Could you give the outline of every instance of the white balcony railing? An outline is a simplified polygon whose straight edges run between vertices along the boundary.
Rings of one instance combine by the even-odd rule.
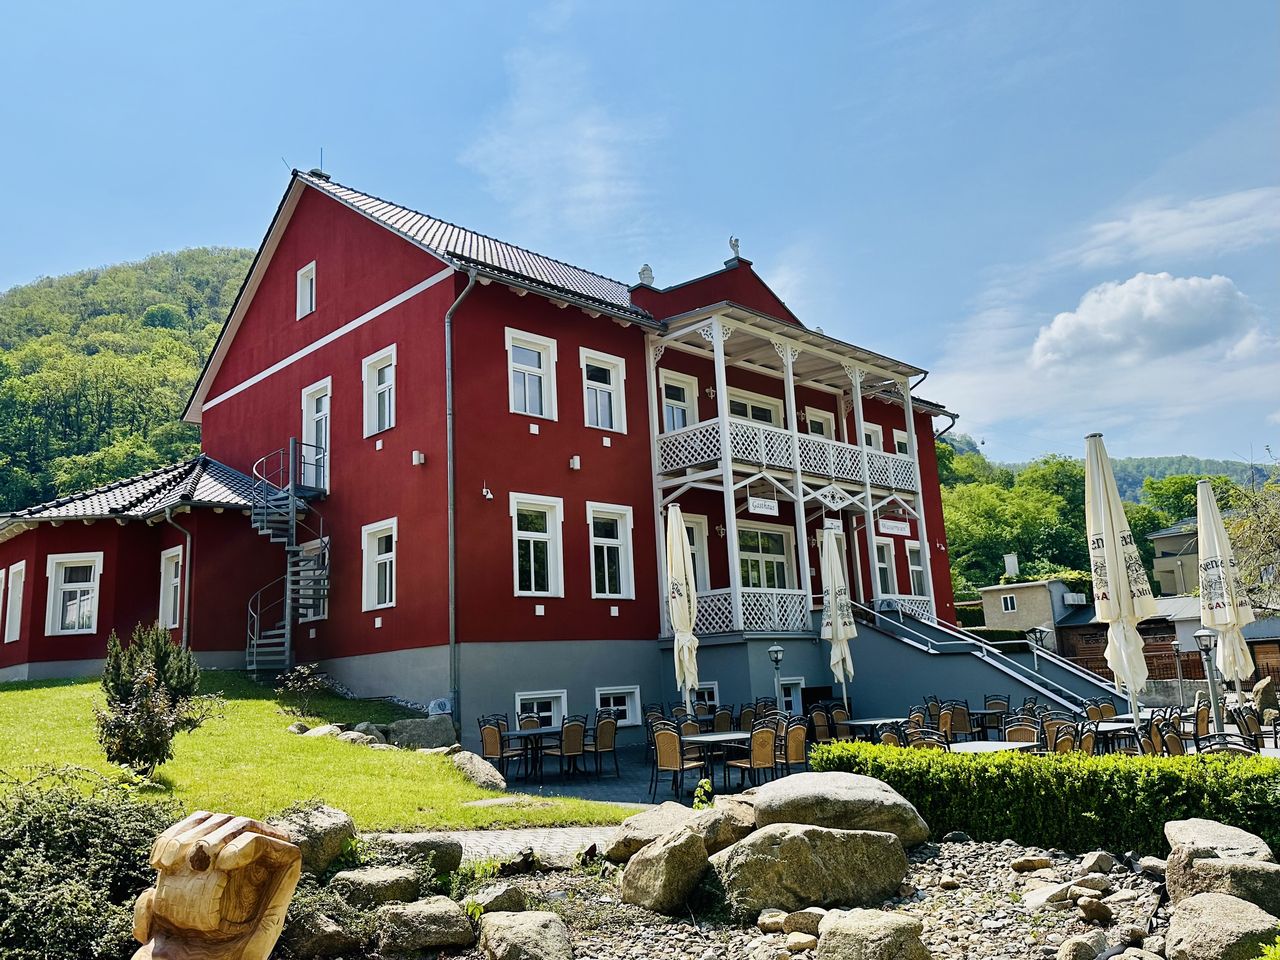
[[[803,632],[811,629],[808,598],[804,591],[755,588],[744,588],[742,592],[743,630],[751,632]],[[698,611],[694,633],[700,635],[732,632],[734,628],[732,594],[728,587],[698,593]]]
[[[881,595],[876,601],[876,609],[882,612],[901,612],[927,622],[937,622],[931,597],[916,595],[892,595]]]
[[[846,444],[809,434],[800,434],[797,438],[800,469],[803,473],[832,480],[861,482],[863,459],[866,456],[868,477],[873,485],[888,489],[915,492],[917,488],[914,465],[908,457]],[[729,423],[729,448],[733,460],[776,469],[794,469],[791,433],[786,429],[732,419]],[[659,472],[668,473],[719,461],[722,449],[720,422],[713,420],[662,434],[658,437]]]

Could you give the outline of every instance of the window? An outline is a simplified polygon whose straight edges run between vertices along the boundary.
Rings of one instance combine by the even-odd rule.
[[[691,555],[693,563],[695,587],[700,591],[709,591],[708,556],[708,522],[705,516],[700,515],[684,514],[684,524],[691,548]]]
[[[397,517],[362,526],[363,573],[362,578],[362,609],[366,611],[394,607],[396,602],[396,552],[398,537]]]
[[[729,394],[729,414],[735,418],[749,420],[780,427],[783,421],[781,400],[739,390],[730,389]]]
[[[515,707],[517,718],[526,715],[537,715],[541,727],[559,727],[567,711],[567,691],[563,690],[520,692],[515,693]]]
[[[4,628],[4,643],[15,643],[20,636],[26,561],[21,561],[10,566],[8,572],[8,597],[5,605]]]
[[[511,412],[549,419],[556,419],[555,365],[556,359],[556,342],[550,339],[506,328],[506,338],[509,372],[509,408]]]
[[[592,598],[632,599],[634,595],[631,540],[632,522],[632,509],[627,506],[588,502],[587,511],[591,557]]]
[[[900,455],[909,455],[909,447],[908,436],[906,431],[895,429],[893,431],[895,452]]]
[[[5,595],[4,591],[5,585],[5,571],[0,568],[0,624],[3,624],[4,618],[3,614],[4,610],[4,599]]]
[[[562,582],[561,527],[563,512],[562,499],[512,493],[509,501],[513,528],[513,560],[515,596],[563,596]]]
[[[182,547],[175,547],[162,552],[160,562],[161,570],[159,612],[160,625],[168,629],[173,629],[179,626],[182,592]]]
[[[1001,600],[1002,612],[1007,613],[1016,612],[1017,608],[1016,597],[1014,594],[1006,594],[1001,596]]]
[[[894,547],[892,541],[878,540],[876,544],[876,560],[877,574],[881,595],[893,595],[897,593],[896,571],[894,553]]]
[[[863,435],[864,445],[875,450],[883,451],[883,429],[879,424],[864,423],[863,428]]]
[[[331,377],[309,386],[302,391],[302,436],[303,448],[301,453],[302,485],[328,491],[330,475],[330,419],[332,384]]]
[[[784,712],[790,715],[802,715],[802,691],[805,685],[804,678],[783,678],[780,682],[782,694],[782,703],[780,707]]]
[[[827,439],[835,439],[835,429],[836,423],[834,414],[811,407],[806,407],[805,414],[808,432],[812,435],[823,437]]]
[[[597,709],[610,709],[615,712],[619,726],[637,726],[641,723],[640,686],[615,686],[596,689]]]
[[[698,688],[693,693],[693,703],[704,703],[714,708],[719,704],[718,689],[718,681],[712,681],[699,684]]]
[[[316,310],[316,263],[313,261],[298,271],[297,276],[296,319],[301,319]]]
[[[665,370],[660,372],[660,382],[662,394],[662,411],[664,432],[668,432],[680,429],[698,422],[698,387],[696,378]]]
[[[906,550],[911,589],[911,594],[917,596],[927,596],[927,592],[921,547],[918,542],[907,542]]]
[[[364,437],[368,437],[395,427],[396,414],[395,397],[396,363],[396,345],[392,344],[384,350],[365,358],[362,364]]]
[[[619,357],[580,348],[580,358],[583,374],[585,420],[586,426],[626,433],[625,394],[625,360]]]
[[[86,634],[96,632],[100,581],[104,554],[98,552],[79,554],[53,554],[47,558],[47,574],[49,582],[46,635]]]
[[[301,600],[303,609],[300,618],[300,623],[326,619],[328,606],[327,591],[327,562],[328,538],[322,538],[300,544],[302,565],[299,575],[299,582],[304,594]]]
[[[790,562],[789,535],[788,531],[762,526],[750,526],[740,523],[738,532],[739,560],[743,588],[787,589],[789,585],[788,569]]]

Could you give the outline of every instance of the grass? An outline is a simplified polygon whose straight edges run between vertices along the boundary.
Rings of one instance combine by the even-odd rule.
[[[349,812],[361,830],[429,829],[612,824],[635,812],[618,806],[571,798],[530,798],[524,805],[467,807],[466,802],[502,795],[474,787],[444,758],[407,751],[375,751],[327,738],[306,738],[287,733],[286,727],[294,718],[283,713],[271,689],[235,672],[205,671],[202,682],[203,692],[221,692],[228,702],[224,717],[175,740],[175,758],[160,768],[156,777],[155,795],[174,798],[188,810],[203,809],[264,818],[298,802],[317,799]],[[0,770],[23,780],[24,768],[71,764],[109,773],[119,770],[106,762],[95,736],[93,708],[103,702],[100,683],[95,679],[0,683]],[[413,714],[393,704],[377,701],[348,701],[333,695],[315,698],[313,722],[388,722]]]

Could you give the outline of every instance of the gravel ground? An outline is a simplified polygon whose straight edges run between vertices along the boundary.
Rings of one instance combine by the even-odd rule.
[[[922,938],[935,960],[1041,960],[1055,956],[1063,939],[1099,928],[1085,921],[1073,901],[1034,910],[1023,903],[1023,897],[1037,887],[1071,880],[1079,871],[1081,859],[1058,852],[1024,848],[1007,841],[1003,844],[965,842],[922,845],[910,853],[910,870],[899,897],[880,906],[920,918],[925,927]],[[615,878],[576,871],[525,875],[508,878],[527,892],[530,909],[550,909],[562,915],[570,929],[577,960],[780,960],[787,957],[783,934],[768,935],[732,924],[713,901],[699,905],[699,917],[667,918],[621,902]],[[1142,936],[1163,935],[1168,916],[1158,908],[1157,880],[1119,865],[1107,877],[1110,886],[1101,897],[1114,916],[1105,928],[1110,944],[1143,943]],[[1012,868],[1015,859],[1047,858],[1049,866],[1017,873]],[[813,960],[809,951],[792,954],[793,960]],[[476,960],[482,956],[475,949],[464,956]]]

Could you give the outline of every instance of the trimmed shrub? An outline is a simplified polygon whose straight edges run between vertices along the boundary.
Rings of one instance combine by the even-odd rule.
[[[964,606],[956,605],[957,621],[962,628],[979,628],[985,626],[985,614],[982,606]]]
[[[810,755],[813,770],[860,773],[884,781],[914,804],[936,838],[956,829],[985,842],[1011,839],[1021,844],[1083,852],[1101,848],[1164,856],[1168,852],[1162,825],[1169,820],[1205,816],[1261,835],[1272,846],[1280,849],[1280,760],[1225,755],[1160,758],[1122,755],[1088,756],[1078,753],[1038,757],[1013,751],[990,754],[960,754],[849,742],[818,745]]]

